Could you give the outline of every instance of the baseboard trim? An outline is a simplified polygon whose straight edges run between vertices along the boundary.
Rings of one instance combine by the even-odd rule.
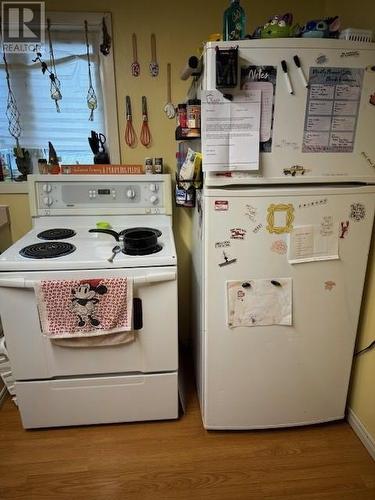
[[[358,417],[351,408],[348,408],[347,417],[348,422],[369,453],[375,462],[375,441],[369,433]]]

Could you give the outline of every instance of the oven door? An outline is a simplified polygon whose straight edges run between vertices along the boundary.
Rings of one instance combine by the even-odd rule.
[[[6,339],[6,344],[14,376],[18,381],[25,380],[45,379],[53,377],[94,374],[140,373],[167,372],[177,370],[178,333],[177,316],[177,269],[172,267],[135,268],[108,270],[64,271],[54,272],[0,273],[0,313]],[[125,275],[134,279],[133,295],[141,306],[141,317],[137,317],[135,328],[135,340],[124,344],[96,347],[68,347],[58,345],[42,334],[33,284],[39,280],[50,280],[122,277]]]

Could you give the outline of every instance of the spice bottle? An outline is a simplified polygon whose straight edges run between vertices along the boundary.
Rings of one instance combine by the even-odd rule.
[[[187,110],[187,127],[191,129],[199,129],[201,126],[201,101],[197,99],[193,99],[195,100],[190,100],[188,101]]]
[[[154,173],[157,174],[162,174],[163,172],[163,158],[155,158],[154,161]]]
[[[178,104],[177,113],[178,122],[178,126],[182,128],[187,128],[187,108],[186,104]]]
[[[145,174],[153,174],[153,159],[149,157],[146,157],[144,162],[145,168]]]

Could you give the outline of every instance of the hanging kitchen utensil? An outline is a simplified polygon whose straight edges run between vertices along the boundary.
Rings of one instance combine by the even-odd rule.
[[[88,24],[86,19],[84,22],[85,31],[86,49],[87,56],[88,70],[89,86],[86,99],[87,101],[87,105],[90,111],[89,121],[93,121],[94,117],[94,111],[97,107],[97,98],[92,82],[91,68],[90,55],[90,50],[88,38]]]
[[[155,34],[151,34],[151,61],[149,65],[150,73],[152,77],[157,77],[159,73],[159,65],[157,61],[156,48],[156,38]]]
[[[132,76],[137,77],[140,75],[140,65],[138,61],[137,50],[137,40],[136,35],[134,32],[132,35],[132,41],[133,57],[133,61],[131,67]]]
[[[109,55],[111,47],[111,41],[112,43],[111,37],[108,32],[107,25],[106,27],[105,17],[103,17],[102,20],[102,42],[100,45],[100,52],[105,56]]]
[[[164,111],[169,119],[173,119],[175,117],[176,113],[175,107],[172,102],[171,93],[171,65],[169,62],[167,65],[167,102],[165,106],[164,107]]]
[[[148,119],[147,100],[145,96],[142,96],[142,126],[140,136],[140,140],[143,146],[148,147],[150,146],[151,142],[151,136],[148,123]]]
[[[125,140],[126,144],[130,147],[132,148],[136,147],[137,139],[132,122],[132,112],[130,96],[126,96],[126,119]]]
[[[8,92],[6,110],[6,115],[8,122],[8,130],[11,136],[15,139],[16,145],[16,156],[22,157],[22,150],[19,144],[19,139],[21,134],[20,115],[17,105],[15,97],[11,88],[9,70],[5,54],[5,50],[3,48],[3,56]]]
[[[50,19],[47,19],[47,31],[49,47],[50,67],[49,75],[50,81],[50,97],[54,100],[57,112],[60,112],[60,108],[58,102],[58,101],[62,99],[61,86],[60,80],[58,79],[55,61],[52,41]]]

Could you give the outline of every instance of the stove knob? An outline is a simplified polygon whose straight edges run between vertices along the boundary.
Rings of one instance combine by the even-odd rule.
[[[158,191],[158,187],[157,184],[150,184],[149,188],[151,192],[156,192]]]
[[[52,205],[53,201],[51,197],[50,196],[46,196],[44,197],[43,198],[43,203],[47,206],[48,206]]]
[[[150,198],[150,202],[153,204],[157,204],[159,200],[157,196],[153,195]]]
[[[135,193],[134,189],[128,189],[126,193],[126,197],[129,199],[134,199],[135,197]]]
[[[51,192],[52,188],[53,187],[49,184],[44,184],[42,188],[44,193],[48,193]]]

